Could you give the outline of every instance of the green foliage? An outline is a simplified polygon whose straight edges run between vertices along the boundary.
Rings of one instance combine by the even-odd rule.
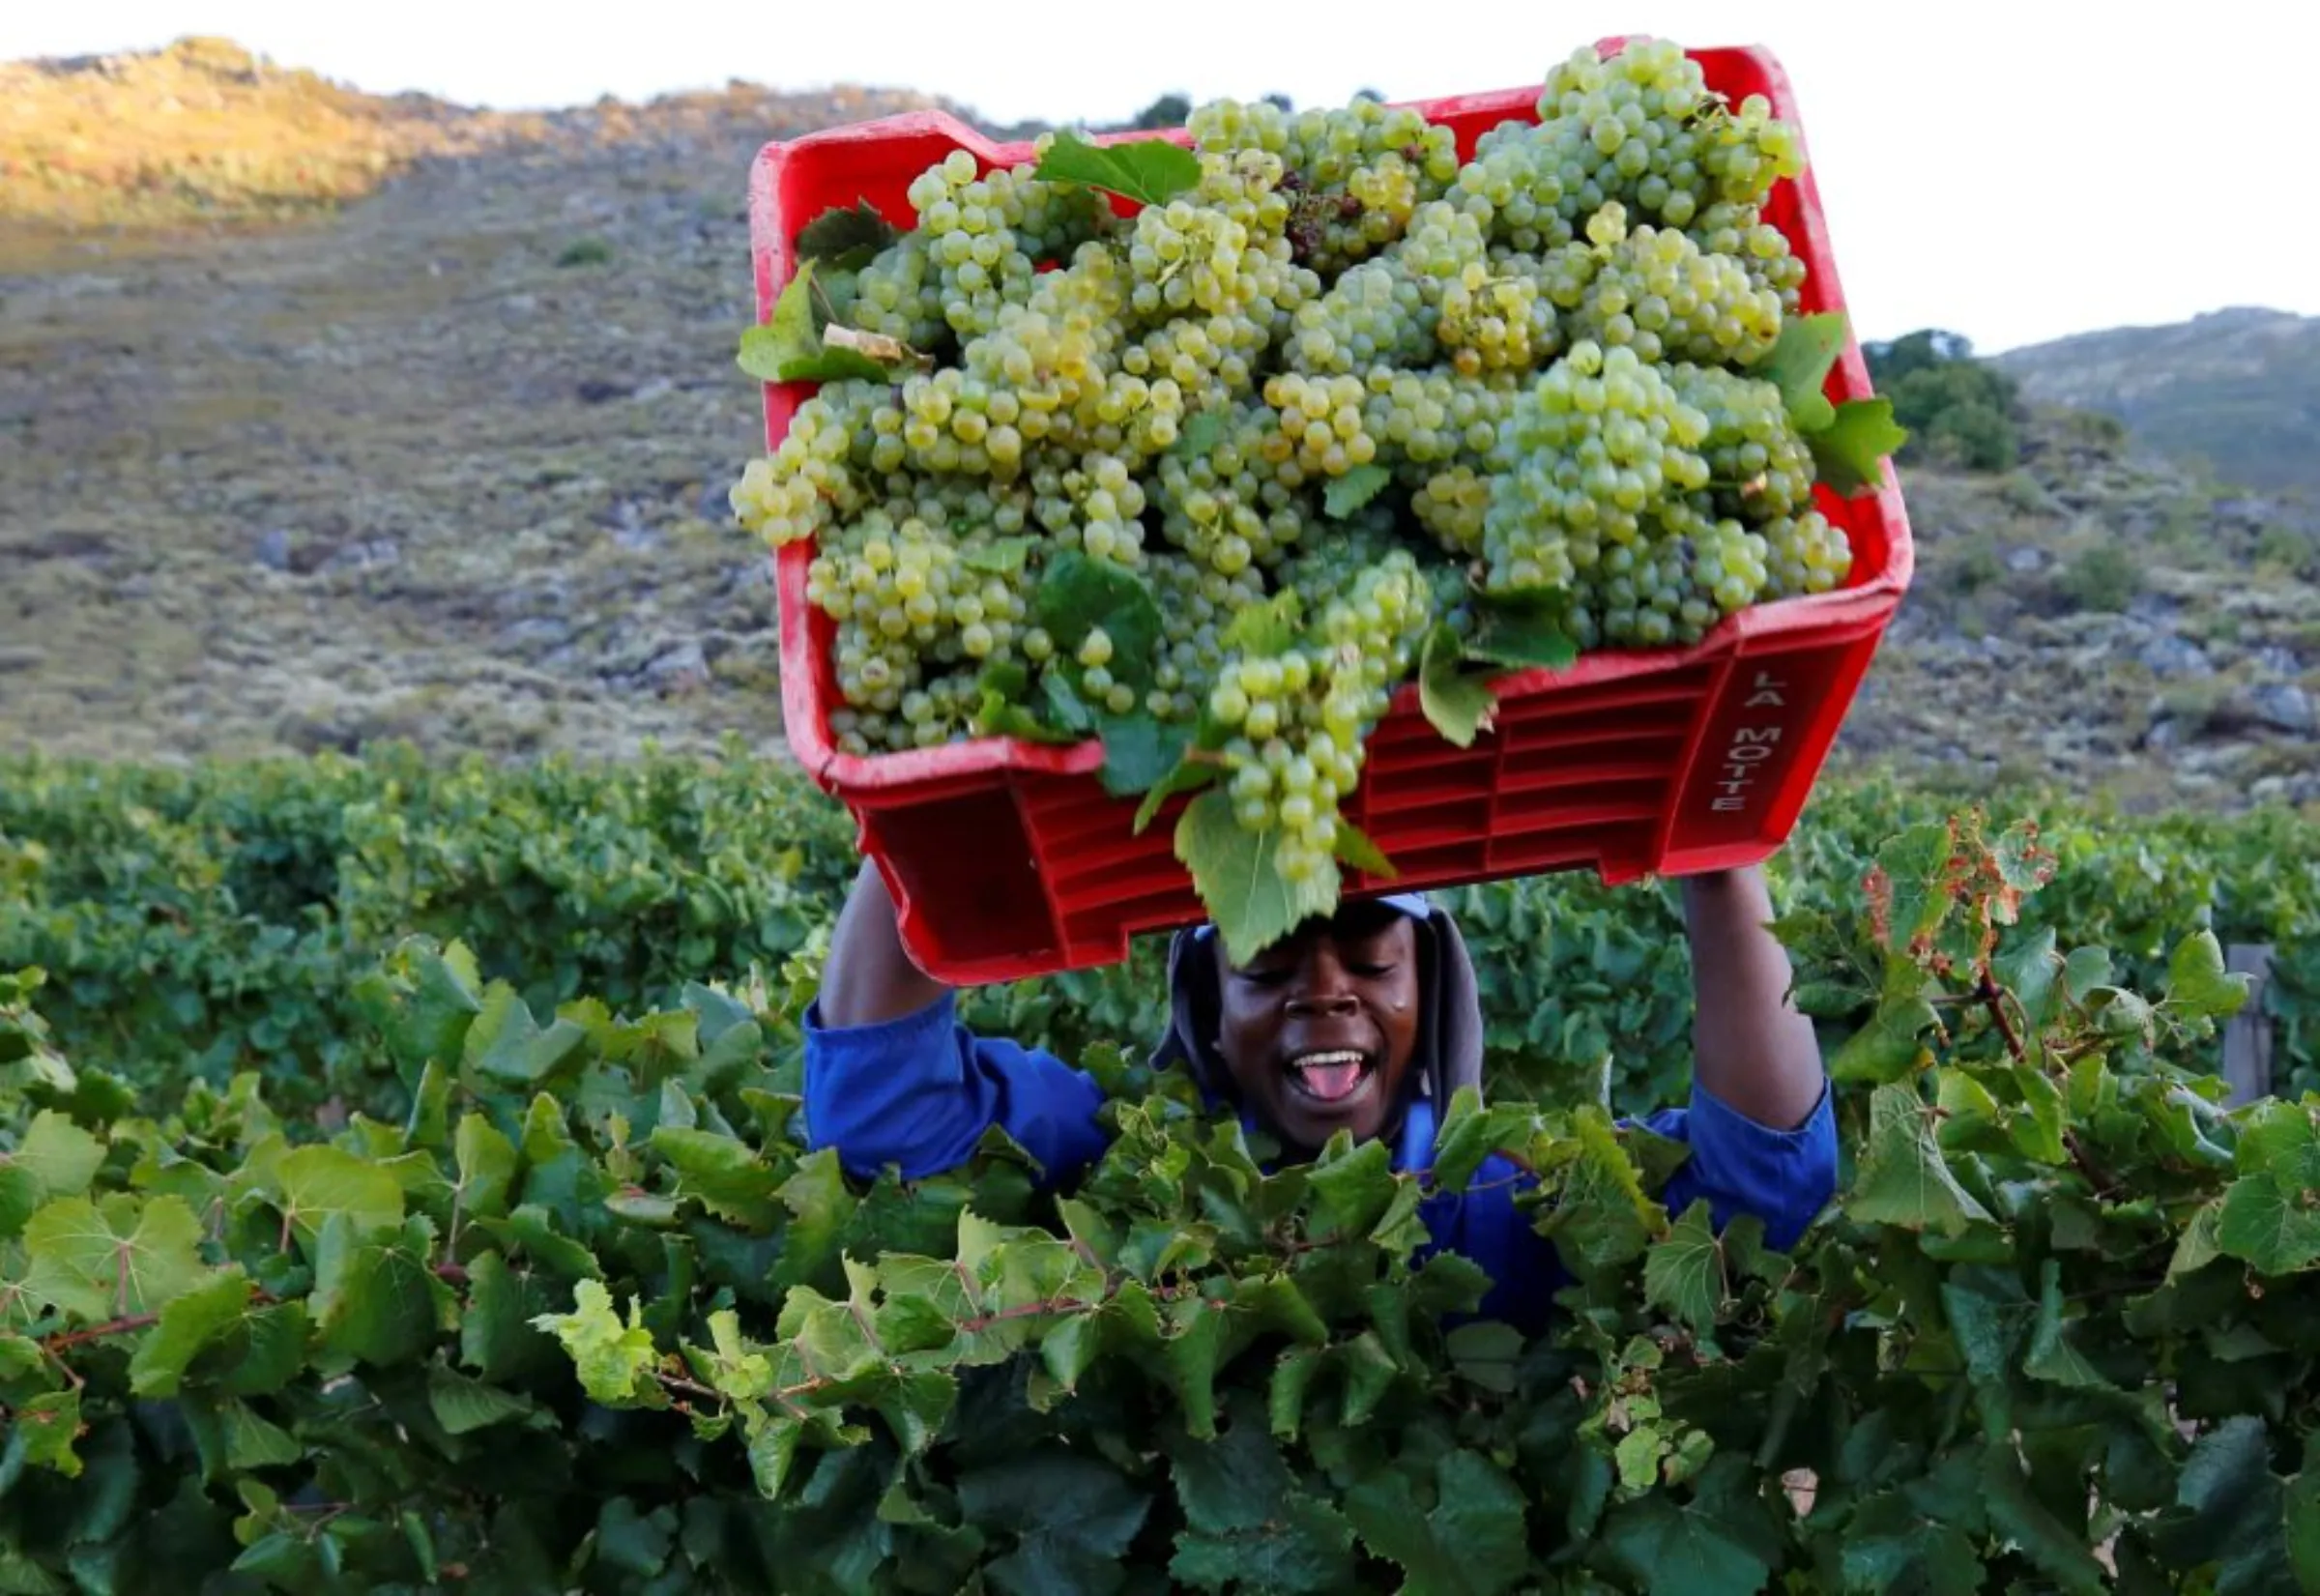
[[[363,758],[171,769],[77,765],[37,758],[0,763],[0,969],[38,964],[50,972],[42,1002],[62,1049],[82,1065],[83,1093],[107,1089],[104,1072],[131,1072],[148,1104],[166,1102],[188,1082],[257,1072],[281,1111],[302,1116],[332,1100],[397,1120],[411,1111],[410,1085],[370,1046],[372,994],[381,979],[422,987],[438,1026],[453,1026],[502,981],[537,1016],[587,994],[626,1012],[681,1006],[689,986],[753,969],[771,974],[817,944],[856,872],[847,817],[784,765],[651,757],[622,767],[432,765],[402,749],[372,747]],[[1622,1113],[1682,1101],[1692,1050],[1689,958],[1673,886],[1606,888],[1590,875],[1566,874],[1445,890],[1475,957],[1492,1064],[1527,1095],[1564,1105],[1608,1098]],[[2111,947],[2127,984],[2152,989],[2164,977],[2170,934],[2191,926],[2276,950],[2265,1002],[2282,1089],[2320,1090],[2320,836],[2290,814],[2121,816],[2020,793],[1995,818],[2039,814],[2063,879],[2024,907],[2029,923]],[[964,994],[968,1023],[1077,1058],[1102,1043],[1145,1047],[1160,1032],[1163,943],[1147,937],[1123,964]],[[1857,888],[1879,841],[1897,827],[1942,818],[1939,800],[1881,786],[1825,787],[1770,870],[1784,917],[1858,935],[1866,913]],[[1858,983],[1828,981],[1804,994],[1826,1026],[1859,1027],[1874,996]],[[471,971],[383,958],[413,932],[477,949]],[[556,1045],[506,1035],[492,1068],[547,1068]],[[0,1083],[38,1067],[41,1055],[0,1030]],[[2170,1062],[2212,1070],[2218,1051],[2171,1045]]]
[[[1199,181],[1199,160],[1190,151],[1162,139],[1133,140],[1097,147],[1066,130],[1056,134],[1039,160],[1033,175],[1047,181],[1083,184],[1116,193],[1143,205],[1163,204]]]
[[[794,1048],[811,964],[624,1017],[587,998],[536,1011],[460,945],[409,940],[369,977],[373,1067],[409,1084],[406,1117],[349,1119],[326,1138],[276,1115],[258,1078],[191,1085],[152,1115],[81,1074],[49,1043],[38,975],[0,976],[0,1054],[17,1073],[0,1115],[0,1575],[31,1590],[932,1591],[1668,1591],[2107,1589],[2114,1567],[2150,1591],[2313,1589],[2320,1403],[2320,1095],[2225,1112],[2215,1082],[2176,1068],[2245,998],[2207,931],[2153,922],[2156,961],[2132,937],[2137,915],[2180,907],[2166,882],[2116,904],[2127,943],[2089,947],[2050,921],[2122,894],[2091,834],[1961,816],[1855,837],[1825,822],[1812,847],[1859,863],[1839,898],[1793,887],[1784,928],[1834,1058],[1878,1023],[1915,1039],[1840,1093],[1845,1189],[1789,1254],[1657,1202],[1666,1157],[1595,1109],[1526,1097],[1521,1058],[1494,1055],[1492,1108],[1452,1104],[1436,1180],[1454,1186],[1494,1146],[1541,1173],[1534,1217],[1573,1272],[1556,1322],[1537,1340],[1469,1317],[1481,1284],[1456,1258],[1420,1258],[1429,1178],[1391,1172],[1377,1144],[1281,1168],[1180,1078],[1088,1056],[1112,1089],[1113,1149],[1071,1195],[1037,1197],[1003,1145],[952,1176],[856,1182],[798,1143]],[[1604,944],[1624,987],[1650,983],[1642,934]]]
[[[2020,463],[2020,442],[2016,422],[2020,408],[2017,385],[1997,367],[1974,358],[1970,342],[1958,334],[1927,329],[1886,344],[1868,345],[1864,352],[1877,392],[1892,402],[1892,416],[1912,437],[1900,455],[1904,461],[1930,456],[1975,471],[2005,473]]]
[[[2075,607],[2104,613],[2122,613],[2140,590],[2143,577],[2142,565],[2132,553],[2107,541],[2087,549],[2073,559],[2057,577],[2059,590]]]
[[[465,940],[478,951],[476,989],[505,980],[536,1011],[587,993],[619,1009],[676,1003],[687,982],[713,973],[776,969],[830,919],[854,868],[844,813],[784,769],[747,762],[655,758],[611,768],[556,759],[507,769],[478,759],[436,765],[402,747],[372,747],[363,756],[180,769],[68,764],[36,756],[0,762],[0,969],[38,964],[50,972],[47,1016],[78,1061],[133,1075],[160,1102],[195,1076],[220,1085],[236,1072],[258,1071],[286,1104],[304,1109],[334,1095],[393,1117],[405,1110],[398,1084],[364,1048],[365,976],[406,933]]]
[[[609,264],[613,257],[612,247],[608,242],[596,237],[586,237],[571,241],[557,255],[555,265],[561,269],[601,266]]]

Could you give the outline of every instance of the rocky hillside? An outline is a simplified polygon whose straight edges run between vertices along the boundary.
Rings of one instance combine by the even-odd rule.
[[[2138,439],[2156,449],[2209,467],[2219,479],[2266,488],[2299,487],[2320,490],[2320,318],[2237,307],[2165,327],[2116,329],[2009,352],[1995,361],[2039,400],[2099,410],[2124,419]]]
[[[69,258],[0,270],[0,744],[140,760],[268,754],[405,737],[432,749],[621,755],[643,745],[781,747],[768,559],[729,525],[724,489],[761,441],[756,390],[731,363],[751,308],[742,185],[762,141],[928,101],[887,93],[800,99],[738,87],[723,95],[561,114],[530,131],[412,157],[364,198],[306,226],[136,243],[76,231]],[[2004,479],[1913,472],[1907,481],[1923,573],[1844,737],[1841,758],[1983,785],[2000,773],[2117,791],[2136,802],[2320,799],[2320,512],[2285,493],[2216,495],[2186,470],[2132,452],[2099,422],[2038,419],[2026,466]]]

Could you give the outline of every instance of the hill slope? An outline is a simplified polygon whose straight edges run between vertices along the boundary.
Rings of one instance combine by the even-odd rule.
[[[555,114],[526,135],[420,158],[320,224],[129,249],[78,233],[70,259],[0,280],[0,745],[142,760],[282,753],[400,736],[432,749],[625,755],[649,740],[707,749],[730,733],[761,752],[781,749],[770,562],[729,523],[724,490],[762,441],[757,391],[731,361],[752,307],[742,186],[764,140],[930,102],[913,95],[778,96],[740,86],[725,94]],[[2030,460],[2010,478],[1907,474],[1922,573],[1840,746],[1841,763],[1884,763],[1974,786],[2027,773],[2150,802],[2319,798],[2320,514],[2292,497],[2216,496],[2186,472],[2065,417],[2034,421]]]
[[[2320,318],[2239,307],[2170,326],[2108,330],[2010,352],[1995,359],[2035,399],[2108,412],[2127,421],[2138,438],[2161,451],[2207,464],[2219,479],[2263,488],[2320,488],[2320,453],[2311,441],[2320,435]]]

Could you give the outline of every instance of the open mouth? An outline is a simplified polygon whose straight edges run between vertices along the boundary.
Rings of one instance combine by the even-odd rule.
[[[1358,1092],[1374,1071],[1369,1055],[1356,1050],[1329,1050],[1303,1053],[1290,1060],[1289,1072],[1291,1088],[1302,1095],[1323,1105],[1343,1103]]]

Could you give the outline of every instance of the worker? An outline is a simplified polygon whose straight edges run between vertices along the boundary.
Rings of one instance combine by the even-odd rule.
[[[1484,1044],[1474,971],[1455,920],[1422,893],[1354,899],[1239,961],[1209,924],[1175,933],[1168,961],[1170,1019],[1153,1062],[1185,1066],[1208,1097],[1276,1138],[1291,1156],[1311,1156],[1342,1129],[1355,1141],[1387,1138],[1397,1171],[1430,1170],[1439,1117],[1460,1087],[1480,1084]],[[865,861],[834,931],[821,989],[805,1017],[805,1119],[810,1146],[834,1148],[848,1172],[869,1177],[889,1165],[911,1180],[964,1165],[987,1130],[997,1125],[1039,1162],[1049,1182],[1066,1186],[1105,1151],[1098,1084],[1050,1054],[971,1031],[957,1021],[953,990],[920,972],[904,948],[884,878]],[[1661,1198],[1676,1213],[1703,1196],[1719,1228],[1744,1213],[1760,1219],[1770,1246],[1788,1248],[1833,1194],[1837,1154],[1828,1085],[1811,1024],[1786,1001],[1790,965],[1767,925],[1773,916],[1762,872],[1750,868],[1688,877],[1681,883],[1696,998],[1694,1079],[1688,1106],[1661,1108],[1642,1124],[1691,1148]],[[1482,1313],[1531,1329],[1545,1325],[1567,1274],[1516,1198],[1533,1179],[1495,1154],[1461,1193],[1436,1188],[1420,1207],[1434,1249],[1461,1253],[1492,1277]]]

